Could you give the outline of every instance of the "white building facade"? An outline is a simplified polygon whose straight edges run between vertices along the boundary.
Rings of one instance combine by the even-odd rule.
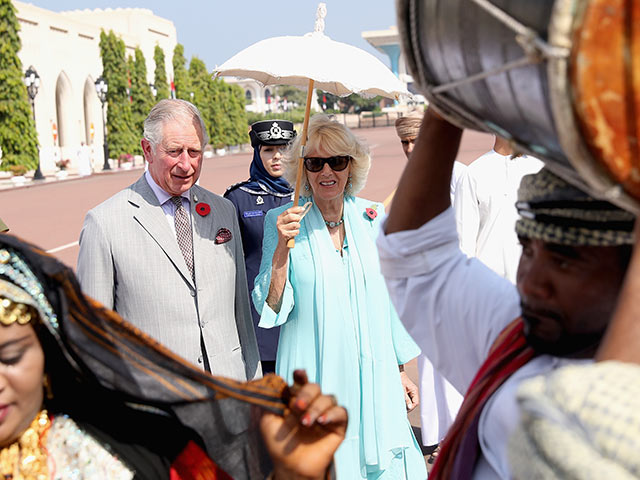
[[[40,158],[41,170],[46,174],[56,170],[55,162],[60,159],[71,159],[71,168],[76,167],[77,153],[82,141],[92,148],[94,165],[103,165],[103,130],[102,107],[96,92],[94,82],[103,73],[99,46],[101,30],[112,31],[125,42],[127,55],[133,56],[136,47],[140,47],[145,57],[148,83],[154,83],[155,62],[153,57],[155,46],[159,45],[164,52],[167,78],[173,78],[172,57],[177,40],[176,30],[173,22],[155,15],[148,9],[103,9],[55,12],[13,0],[21,30],[20,35],[22,46],[19,56],[25,71],[30,67],[36,70],[40,78],[40,85],[34,102],[37,134],[40,147]]]

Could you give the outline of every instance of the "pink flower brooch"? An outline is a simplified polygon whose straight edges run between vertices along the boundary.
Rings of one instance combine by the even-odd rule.
[[[365,209],[365,218],[367,218],[371,221],[373,221],[377,216],[377,204],[372,204],[371,206]]]

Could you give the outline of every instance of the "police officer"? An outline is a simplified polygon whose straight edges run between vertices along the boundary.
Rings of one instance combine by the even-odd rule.
[[[292,201],[293,189],[282,176],[283,168],[281,163],[282,153],[287,144],[293,140],[296,135],[292,122],[283,120],[266,120],[253,123],[249,133],[254,151],[249,180],[235,184],[227,189],[224,196],[235,204],[238,214],[244,250],[249,292],[253,290],[255,277],[258,273],[261,261],[264,218],[267,211]],[[258,327],[260,317],[252,304],[252,313],[259,349],[263,373],[274,372],[279,333],[279,328],[265,329]]]

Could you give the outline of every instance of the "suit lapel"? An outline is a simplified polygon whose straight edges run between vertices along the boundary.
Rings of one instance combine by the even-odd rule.
[[[163,210],[155,194],[143,176],[143,177],[132,186],[129,197],[129,203],[133,209],[133,217],[154,240],[181,274],[188,283],[193,286],[193,281],[187,267],[173,232],[168,224]]]
[[[200,270],[205,267],[203,263],[207,254],[207,247],[210,247],[210,243],[214,241],[215,236],[215,232],[212,231],[214,226],[216,215],[212,204],[206,202],[206,198],[198,186],[194,185],[191,190],[191,215],[193,228],[194,266],[196,278],[202,278],[203,272]],[[199,202],[206,203],[211,209],[207,215],[200,215],[196,210],[196,207]]]

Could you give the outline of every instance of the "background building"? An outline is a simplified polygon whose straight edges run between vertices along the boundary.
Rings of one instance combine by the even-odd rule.
[[[375,48],[388,56],[390,67],[394,74],[406,85],[408,90],[415,96],[409,103],[424,103],[424,97],[420,95],[413,85],[413,78],[410,74],[407,67],[406,59],[402,51],[400,35],[396,26],[391,26],[388,30],[366,31],[362,32],[362,37]]]
[[[21,29],[20,34],[22,46],[19,56],[25,71],[30,67],[36,70],[40,78],[40,84],[35,101],[36,128],[40,147],[41,170],[45,173],[55,171],[55,162],[59,159],[70,159],[73,169],[81,141],[92,147],[94,165],[103,165],[103,122],[100,102],[96,93],[94,82],[103,73],[99,45],[101,30],[111,30],[125,42],[127,54],[133,56],[135,47],[140,47],[146,60],[148,82],[153,84],[155,65],[153,55],[155,46],[159,45],[164,50],[167,78],[172,79],[173,73],[171,58],[177,42],[176,29],[172,21],[154,15],[151,10],[135,8],[127,9],[114,9],[76,10],[57,13],[25,3],[13,0]]]

